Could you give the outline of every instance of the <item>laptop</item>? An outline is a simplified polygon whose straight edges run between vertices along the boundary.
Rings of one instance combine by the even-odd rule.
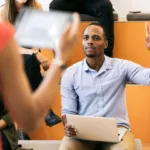
[[[117,128],[116,120],[115,118],[97,117],[93,116],[89,116],[73,115],[67,114],[66,117],[67,124],[73,125],[77,131],[77,134],[75,138],[76,138],[84,140],[96,141],[107,142],[113,142],[115,143],[120,142],[127,130],[126,128]]]
[[[44,48],[51,49],[55,49],[61,34],[63,33],[66,27],[72,20],[72,14],[67,12],[57,11],[45,12],[47,11],[38,10],[30,8],[26,8],[22,10],[18,16],[15,22],[15,26],[16,30],[15,37],[16,40],[19,45],[25,47]]]

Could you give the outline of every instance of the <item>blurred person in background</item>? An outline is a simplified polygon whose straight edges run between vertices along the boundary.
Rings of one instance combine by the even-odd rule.
[[[109,45],[108,46],[105,50],[105,55],[110,56],[108,57],[113,57],[114,39],[114,26],[113,11],[112,2],[111,4],[110,0],[54,0],[50,3],[49,8],[51,10],[58,10],[78,12],[81,14],[85,14],[93,16],[97,18],[98,22],[104,26],[107,29],[108,33],[108,41]]]

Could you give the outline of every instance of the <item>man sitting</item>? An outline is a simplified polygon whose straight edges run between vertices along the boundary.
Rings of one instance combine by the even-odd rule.
[[[150,85],[150,68],[145,68],[133,62],[121,59],[113,58],[108,57],[104,55],[104,50],[108,47],[107,33],[102,25],[96,23],[92,23],[87,26],[83,33],[82,44],[83,49],[86,56],[84,60],[73,65],[66,70],[62,78],[61,86],[62,106],[62,116],[64,124],[65,136],[63,139],[60,150],[93,150],[97,149],[108,150],[135,150],[135,143],[133,135],[130,131],[130,125],[126,105],[125,92],[125,88],[127,83],[133,83],[145,85]],[[116,144],[100,142],[81,140],[74,138],[76,135],[76,129],[69,124],[67,124],[65,116],[66,114],[70,114],[88,116],[105,117],[109,117],[116,118],[118,128],[126,128],[127,130],[121,142]],[[150,36],[147,36],[146,40],[147,46],[150,50]],[[101,134],[98,130],[96,134]]]

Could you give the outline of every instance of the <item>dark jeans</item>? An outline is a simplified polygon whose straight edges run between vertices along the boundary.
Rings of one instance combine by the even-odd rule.
[[[108,47],[105,51],[105,55],[106,55],[110,57],[114,56],[113,55],[114,41],[114,27],[113,12],[113,8],[111,2],[108,0],[71,0],[53,0],[50,4],[49,8],[51,9],[55,9],[60,10],[78,12],[81,14],[85,14],[90,15],[96,17],[100,24],[101,24],[107,29],[108,41]]]
[[[2,132],[1,131],[2,137],[2,144],[3,150],[11,150],[11,148],[10,144],[7,139],[4,133]]]

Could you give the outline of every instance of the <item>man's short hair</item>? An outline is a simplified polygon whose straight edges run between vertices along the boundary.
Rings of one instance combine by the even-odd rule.
[[[84,32],[89,26],[93,25],[101,27],[103,29],[104,35],[105,40],[108,40],[108,35],[107,28],[105,28],[102,24],[95,22],[91,22],[93,23],[88,24],[86,28],[84,29],[83,34]]]

